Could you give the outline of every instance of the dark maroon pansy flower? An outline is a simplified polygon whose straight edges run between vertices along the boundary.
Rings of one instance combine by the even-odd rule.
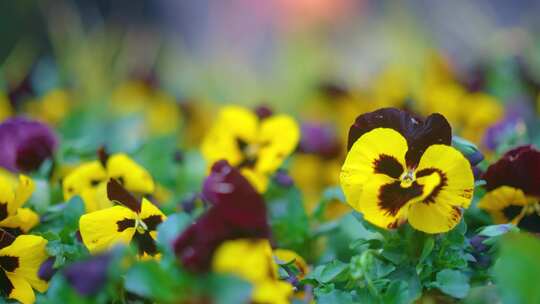
[[[504,154],[502,158],[490,166],[484,174],[483,178],[486,182],[485,188],[489,191],[493,190],[501,186],[509,186],[520,189],[527,195],[540,196],[540,151],[527,144],[526,146],[521,146],[511,150]]]
[[[357,117],[354,124],[350,128],[348,140],[348,149],[350,149],[356,140],[366,133],[377,128],[390,128],[396,130],[407,140],[408,150],[405,157],[407,166],[412,167],[416,167],[425,150],[431,145],[438,144],[451,145],[452,135],[451,127],[445,117],[440,114],[436,113],[429,116],[424,120],[400,109],[392,108],[384,108],[371,112],[363,114]]]
[[[113,256],[107,254],[105,255],[101,255],[95,256],[85,261],[76,262],[68,266],[62,271],[69,284],[81,295],[86,296],[91,296],[96,294],[107,284],[108,269]]]
[[[341,151],[341,144],[335,130],[329,126],[319,123],[313,123],[307,122],[302,124],[301,129],[301,137],[298,149],[299,152],[310,154],[314,154],[326,159],[330,159],[339,155]]]
[[[52,156],[58,144],[57,137],[49,127],[42,123],[25,118],[19,117],[7,119],[0,124],[0,166],[14,172],[22,171],[26,172],[35,170],[39,168],[43,161]]]
[[[204,272],[209,270],[213,253],[221,243],[227,240],[242,238],[269,238],[270,231],[266,216],[266,207],[262,197],[240,173],[237,169],[232,167],[225,161],[219,161],[213,165],[211,172],[204,183],[202,195],[210,204],[209,210],[199,218],[174,241],[173,246],[176,254],[187,269],[197,272]]]

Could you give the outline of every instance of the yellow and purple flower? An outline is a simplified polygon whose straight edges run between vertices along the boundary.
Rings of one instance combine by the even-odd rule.
[[[487,211],[492,217],[495,222],[499,224],[506,223],[511,223],[523,229],[534,232],[540,232],[540,152],[531,146],[521,146],[507,152],[500,160],[490,166],[483,176],[486,183],[485,187],[487,192],[477,206]]]
[[[340,175],[341,184],[348,202],[354,208],[362,213],[367,221],[384,228],[395,228],[407,221],[416,229],[428,233],[439,233],[449,231],[460,221],[464,208],[468,207],[473,196],[474,178],[469,161],[457,150],[450,146],[452,136],[450,125],[441,114],[432,114],[424,120],[414,117],[406,112],[391,108],[386,108],[360,115],[350,129],[348,146],[349,150]]]
[[[251,110],[236,106],[227,106],[221,110],[216,122],[203,141],[201,148],[204,157],[210,166],[218,160],[227,160],[231,165],[240,169],[241,171],[260,192],[264,192],[267,188],[270,176],[281,166],[283,162],[295,149],[300,137],[299,127],[293,118],[287,115],[269,115],[260,117]]]
[[[133,241],[136,243],[140,256],[156,256],[158,253],[155,241],[157,234],[157,226],[163,222],[166,218],[164,214],[154,205],[146,199],[139,200],[126,190],[118,181],[111,179],[107,184],[107,194],[109,199],[118,205],[89,213],[84,214],[79,221],[80,232],[82,240],[85,245],[89,250],[93,254],[106,251],[119,244],[127,245]]]
[[[23,208],[23,206],[31,196],[34,190],[34,184],[30,178],[24,175],[15,176],[9,172],[0,169],[0,227],[16,234],[27,232],[39,223],[39,215],[29,208]]]
[[[150,174],[142,167],[125,154],[121,153],[114,154],[109,156],[101,149],[100,159],[94,161],[86,162],[80,165],[71,172],[64,178],[62,186],[65,200],[69,199],[78,194],[83,199],[87,213],[112,206],[111,202],[107,198],[106,186],[109,179],[113,179],[117,180],[129,191],[141,195],[145,195],[153,193],[155,189],[155,184]]]

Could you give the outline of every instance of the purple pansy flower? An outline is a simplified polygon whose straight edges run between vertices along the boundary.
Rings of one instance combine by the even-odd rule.
[[[40,122],[21,117],[14,117],[6,120],[0,124],[0,166],[1,166],[13,172],[17,172],[21,171],[26,172],[38,169],[45,159],[51,158],[58,145],[58,139],[51,129],[46,125]]]

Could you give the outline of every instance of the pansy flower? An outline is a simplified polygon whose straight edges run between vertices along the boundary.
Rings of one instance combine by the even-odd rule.
[[[33,211],[31,209],[22,207],[30,197],[34,189],[34,185],[31,179],[24,175],[19,175],[18,177],[5,170],[0,170],[0,227],[15,232],[27,232],[32,228],[39,223],[39,216]]]
[[[83,242],[91,253],[99,253],[110,249],[116,245],[121,244],[128,244],[134,241],[141,256],[154,256],[158,253],[155,241],[157,234],[157,226],[165,220],[165,215],[153,204],[143,197],[142,200],[136,198],[123,187],[118,181],[111,179],[107,184],[107,194],[109,199],[118,205],[89,213],[84,214],[79,221],[80,232]]]
[[[441,114],[432,114],[424,120],[414,117],[406,112],[390,108],[385,108],[373,112],[360,115],[352,126],[349,133],[349,151],[340,175],[341,184],[348,202],[354,208],[362,213],[367,221],[384,228],[395,228],[407,221],[416,229],[428,233],[439,233],[449,231],[461,220],[462,208],[468,207],[472,199],[474,179],[470,164],[460,152],[451,146],[451,127]]]
[[[203,198],[211,204],[209,210],[201,216],[176,239],[173,245],[176,254],[187,269],[196,272],[207,272],[211,267],[212,256],[217,247],[227,240],[242,238],[267,238],[271,235],[266,216],[266,206],[262,197],[241,174],[238,169],[233,167],[226,161],[219,161],[212,166],[211,173],[204,182],[202,194]]]
[[[51,129],[46,125],[40,122],[21,117],[14,117],[6,120],[0,124],[0,166],[5,168],[13,172],[27,172],[37,170],[45,160],[51,158],[58,145],[58,139]]]
[[[118,180],[128,191],[142,195],[153,193],[155,189],[155,184],[150,174],[142,167],[125,154],[119,153],[108,156],[103,151],[100,155],[100,160],[91,161],[81,164],[65,177],[63,181],[63,187],[64,199],[67,200],[78,194],[84,201],[87,213],[112,206],[110,202],[107,198],[106,187],[108,179],[113,179]]]
[[[221,110],[215,124],[204,139],[201,147],[202,153],[208,164],[211,165],[217,161],[225,159],[232,165],[240,169],[243,175],[247,177],[260,192],[264,192],[268,186],[269,178],[282,164],[285,159],[293,152],[299,140],[300,133],[298,125],[292,117],[285,115],[268,115],[260,117],[252,111],[238,106],[227,106]]]
[[[522,146],[506,152],[500,160],[490,166],[483,176],[483,178],[486,182],[485,188],[487,191],[486,195],[480,201],[478,206],[487,211],[497,224],[508,223],[512,223],[526,230],[536,232],[540,232],[540,152],[531,146]]]
[[[5,231],[0,230],[0,291],[3,297],[13,299],[25,304],[34,303],[36,298],[33,289],[43,292],[47,290],[48,284],[38,277],[38,272],[41,265],[48,257],[46,253],[46,247],[47,241],[43,238],[39,236],[29,235],[22,235],[15,238]]]

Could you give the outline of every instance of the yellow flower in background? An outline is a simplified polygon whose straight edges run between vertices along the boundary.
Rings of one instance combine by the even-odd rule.
[[[112,178],[107,184],[107,194],[109,199],[119,205],[96,211],[84,214],[79,221],[80,232],[83,242],[90,252],[94,254],[108,250],[116,245],[121,244],[126,245],[134,241],[139,251],[139,256],[155,256],[158,254],[155,242],[157,235],[157,226],[165,220],[166,216],[153,204],[146,199],[139,200],[132,196],[120,183]]]
[[[11,106],[10,102],[7,96],[2,92],[0,92],[0,121],[2,121],[12,116],[13,114],[13,110]]]
[[[287,115],[273,115],[260,119],[253,111],[237,106],[227,106],[221,110],[216,122],[203,141],[201,148],[202,153],[209,167],[217,161],[225,159],[232,165],[239,168],[244,176],[246,176],[259,192],[264,192],[267,188],[270,176],[281,166],[283,162],[294,150],[299,140],[300,134],[299,127],[293,118]]]
[[[142,114],[144,118],[144,127],[150,135],[170,134],[178,130],[181,126],[181,114],[180,107],[175,98],[161,90],[155,89],[151,86],[143,81],[129,81],[120,85],[112,94],[111,100],[113,111],[122,114]]]
[[[31,179],[24,175],[15,176],[11,173],[2,169],[0,173],[0,227],[7,228],[18,229],[25,233],[35,226],[39,223],[39,216],[35,212],[28,208],[22,208],[22,207],[30,197],[34,190],[34,185]]]
[[[293,293],[292,285],[287,282],[278,280],[278,267],[273,258],[271,248],[267,239],[239,239],[225,242],[214,252],[212,267],[213,271],[220,273],[229,273],[234,274],[247,281],[253,284],[254,289],[252,295],[252,301],[255,303],[264,303],[273,304],[290,303],[289,299]]]
[[[458,224],[462,216],[462,208],[467,208],[471,202],[474,184],[474,179],[471,167],[467,159],[457,150],[449,145],[451,141],[451,130],[447,121],[440,115],[432,115],[424,121],[418,121],[407,113],[396,109],[383,109],[359,116],[351,129],[349,141],[350,149],[341,171],[340,180],[348,203],[354,208],[362,213],[367,221],[384,228],[395,228],[407,221],[416,229],[428,233],[439,233],[448,231]]]
[[[111,202],[107,199],[106,186],[108,180],[112,178],[117,180],[125,186],[127,190],[139,194],[150,194],[154,192],[155,188],[154,182],[150,174],[143,168],[125,154],[120,153],[109,156],[106,160],[101,161],[91,161],[80,165],[65,177],[63,181],[63,187],[64,199],[67,200],[78,194],[84,201],[87,213],[98,210],[111,206]]]
[[[2,230],[0,233],[0,281],[2,282],[0,288],[2,296],[8,298],[16,300],[24,304],[30,304],[35,302],[35,295],[33,289],[44,292],[48,289],[48,283],[42,280],[38,276],[38,272],[41,265],[48,257],[46,251],[47,240],[39,236],[29,235],[22,235],[15,238],[8,233]]]
[[[478,207],[488,212],[492,217],[496,224],[500,224],[511,223],[517,226],[522,219],[529,213],[535,213],[539,211],[537,206],[538,198],[530,196],[526,196],[521,189],[508,186],[502,186],[489,192],[482,198],[478,204]],[[529,206],[532,208],[527,208]],[[533,212],[528,212],[529,210]]]
[[[62,121],[71,110],[74,102],[68,92],[62,89],[53,89],[46,93],[44,96],[37,100],[31,101],[25,104],[26,111],[30,116],[48,123],[52,125],[56,125]]]

